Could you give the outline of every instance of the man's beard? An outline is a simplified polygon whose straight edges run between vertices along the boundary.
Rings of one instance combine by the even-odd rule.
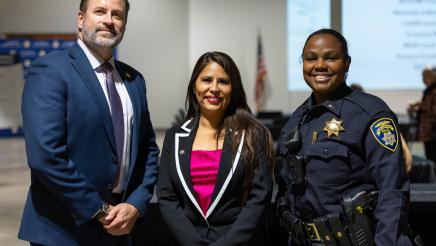
[[[110,48],[115,48],[121,41],[123,37],[124,33],[122,33],[114,28],[105,27],[107,28],[95,26],[93,27],[89,27],[85,25],[83,28],[83,36],[84,42],[91,46],[95,47]],[[107,30],[112,33],[111,37],[106,37],[108,36],[99,34],[97,32],[101,30]]]

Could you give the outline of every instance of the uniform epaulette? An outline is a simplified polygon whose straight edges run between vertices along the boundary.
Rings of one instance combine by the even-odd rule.
[[[386,111],[392,111],[389,107],[383,100],[376,96],[363,92],[357,91],[353,91],[349,96],[345,97],[345,100],[350,100],[348,101],[352,102],[362,109],[362,110],[366,112],[371,116],[373,116],[381,112]]]

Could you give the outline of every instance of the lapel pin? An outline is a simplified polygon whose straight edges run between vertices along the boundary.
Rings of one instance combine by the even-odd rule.
[[[125,75],[128,80],[131,80],[132,78],[132,76],[128,73],[125,74]]]
[[[179,154],[182,155],[186,152],[182,149],[182,150],[179,151]]]

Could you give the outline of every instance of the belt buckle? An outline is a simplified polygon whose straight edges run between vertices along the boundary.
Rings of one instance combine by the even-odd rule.
[[[318,231],[314,223],[304,223],[305,228],[308,235],[310,239],[310,240],[315,241],[321,241],[321,239],[319,235]]]

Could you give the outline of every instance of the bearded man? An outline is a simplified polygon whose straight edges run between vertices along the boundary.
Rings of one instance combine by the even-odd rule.
[[[81,0],[77,17],[78,35],[77,44],[72,48],[44,56],[35,61],[27,73],[22,99],[22,113],[28,163],[31,173],[31,184],[28,194],[18,238],[29,241],[31,245],[93,245],[128,245],[133,243],[132,233],[141,221],[153,192],[157,174],[157,159],[159,150],[155,142],[155,136],[150,119],[146,96],[146,86],[143,76],[133,68],[114,59],[114,49],[121,41],[124,34],[129,8],[129,0]]]

